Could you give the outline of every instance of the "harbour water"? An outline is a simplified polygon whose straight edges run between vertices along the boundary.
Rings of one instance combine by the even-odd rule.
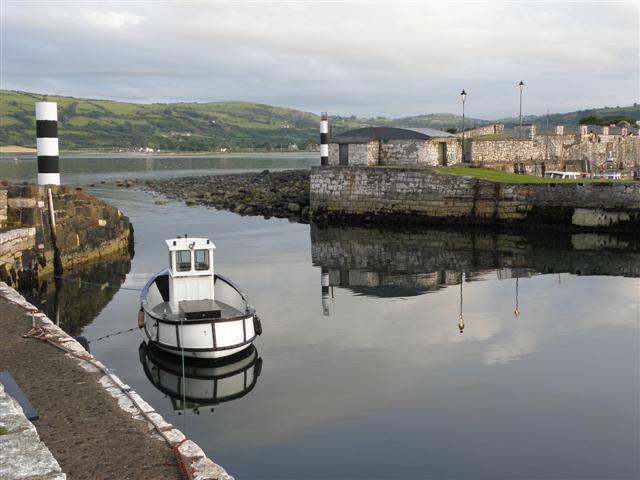
[[[96,308],[72,309],[67,301],[57,302],[60,325],[86,337],[95,355],[237,478],[303,479],[308,478],[485,478],[526,479],[638,478],[640,438],[640,251],[634,239],[577,235],[531,236],[472,232],[324,229],[273,218],[250,217],[174,202],[159,206],[151,194],[99,182],[125,178],[149,178],[266,169],[305,168],[318,162],[316,155],[135,158],[98,156],[63,159],[62,181],[82,187],[124,211],[135,227],[135,256],[129,264],[113,266],[112,272],[88,271],[84,279],[103,286],[82,285],[81,296],[96,298]],[[216,271],[233,279],[248,293],[262,320],[264,334],[257,340],[255,356],[224,373],[188,368],[183,376],[180,362],[147,356],[142,332],[134,329],[139,304],[138,291],[150,275],[163,268],[167,257],[163,239],[184,233],[214,239]],[[35,159],[2,157],[0,177],[16,181],[34,180]],[[72,298],[79,287],[78,280],[61,283],[58,298]],[[214,384],[217,390],[237,393],[214,404]],[[331,285],[323,300],[321,281],[323,272]],[[464,321],[463,334],[458,326],[461,313]],[[113,295],[103,292],[113,286]]]

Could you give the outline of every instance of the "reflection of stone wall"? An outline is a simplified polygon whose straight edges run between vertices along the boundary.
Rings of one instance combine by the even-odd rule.
[[[52,186],[52,193],[56,225],[56,242],[61,268],[66,269],[102,258],[117,252],[127,252],[132,241],[130,221],[117,209],[82,191],[65,186]],[[54,268],[55,249],[51,234],[48,204],[45,188],[30,184],[16,185],[9,184],[0,188],[7,196],[7,231],[0,233],[0,258],[10,263],[0,263],[0,278],[10,285],[17,286],[21,283],[32,281],[39,274],[52,272]],[[12,237],[17,235],[24,237],[19,241]],[[25,237],[27,230],[29,239]]]
[[[321,214],[330,218],[369,217],[368,221],[384,220],[390,222],[401,220],[420,221],[453,221],[470,224],[555,224],[567,227],[612,228],[640,228],[640,183],[587,183],[511,184],[493,182],[465,176],[443,174],[427,168],[409,167],[311,167],[310,206],[316,217]]]
[[[367,286],[384,285],[384,279],[397,279],[393,282],[399,286],[403,281],[413,285],[446,284],[459,283],[459,272],[473,273],[505,268],[532,269],[541,273],[556,273],[563,272],[581,275],[608,275],[640,277],[640,243],[634,238],[617,238],[612,236],[591,233],[543,236],[417,230],[406,232],[353,227],[341,228],[322,228],[311,225],[311,248],[313,264],[324,267],[331,272],[332,285],[337,285],[336,276],[341,276],[341,280],[367,279]]]
[[[92,322],[110,301],[123,283],[131,265],[128,254],[103,258],[100,263],[71,270],[65,271],[65,280],[57,280],[50,276],[45,275],[27,287],[20,289],[20,293],[31,303],[37,306],[51,319],[59,324],[62,329],[72,336],[79,335],[82,331],[83,327]]]

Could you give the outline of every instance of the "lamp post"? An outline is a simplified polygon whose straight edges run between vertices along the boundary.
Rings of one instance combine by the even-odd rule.
[[[519,112],[519,138],[522,134],[522,101],[523,89],[525,85],[523,81],[521,80],[518,85],[520,90]]]
[[[464,150],[464,142],[465,120],[465,105],[466,95],[467,95],[464,89],[460,92],[460,96],[462,103],[462,142],[461,146],[462,154],[461,163],[465,163]]]

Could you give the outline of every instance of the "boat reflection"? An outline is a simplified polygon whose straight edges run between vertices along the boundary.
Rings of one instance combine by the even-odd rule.
[[[219,361],[196,359],[170,354],[143,340],[139,347],[140,362],[149,381],[160,391],[170,398],[174,411],[180,412],[190,410],[199,415],[201,407],[211,407],[243,397],[253,390],[261,373],[263,361],[254,345],[237,354]]]

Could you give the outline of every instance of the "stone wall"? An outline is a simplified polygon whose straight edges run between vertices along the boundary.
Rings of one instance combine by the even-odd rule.
[[[424,167],[312,167],[310,186],[310,209],[317,220],[363,219],[367,221],[404,222],[449,222],[467,224],[527,225],[553,225],[574,228],[640,228],[640,184],[611,182],[591,183],[505,184],[470,177],[440,173]]]
[[[51,231],[48,204],[45,188],[30,184],[15,185],[7,184],[0,187],[7,195],[7,212],[6,231],[0,233],[0,259],[5,260],[0,266],[0,278],[10,285],[33,281],[41,273],[49,273],[57,269],[69,269],[120,252],[127,252],[132,246],[131,226],[129,220],[119,210],[80,190],[65,186],[52,186],[52,193],[55,221],[55,243]]]
[[[501,135],[504,131],[504,124],[495,124],[491,125],[465,130],[464,134],[465,138],[474,138],[487,135]],[[462,137],[462,132],[456,133],[456,137]]]
[[[353,143],[348,145],[348,159],[349,165],[368,165],[369,155],[368,143]]]
[[[537,136],[531,140],[520,140],[516,139],[502,140],[475,140],[472,144],[472,158],[473,162],[487,167],[511,170],[515,162],[523,162],[528,166],[526,170],[530,173],[541,172],[540,165],[544,162],[546,169],[557,169],[564,165],[588,161],[592,171],[597,172],[600,165],[609,157],[616,158],[616,168],[622,167],[629,170],[637,167],[640,162],[640,137],[630,136],[609,135],[605,136],[592,133],[588,133],[582,136],[576,135],[559,135]]]
[[[461,154],[461,147],[458,138],[437,138],[429,140],[423,140],[415,139],[372,141],[364,143],[354,143],[348,144],[348,166],[355,166],[366,165],[370,166],[383,165],[395,166],[408,165],[424,165],[428,166],[449,165],[460,162]],[[339,165],[339,143],[329,143],[329,165]],[[441,144],[447,145],[443,151]]]

